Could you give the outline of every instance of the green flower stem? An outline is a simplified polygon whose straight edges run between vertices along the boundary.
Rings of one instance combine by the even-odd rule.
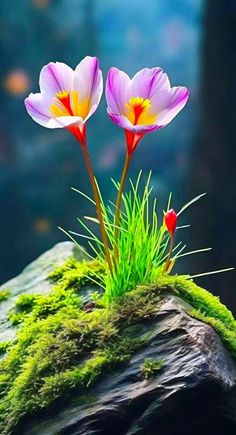
[[[170,247],[169,252],[164,268],[164,272],[168,272],[169,267],[170,265],[172,252],[174,247],[174,234],[173,232],[170,236]]]
[[[104,222],[101,206],[100,197],[97,185],[95,181],[93,169],[92,165],[88,151],[87,145],[85,142],[81,147],[84,158],[86,165],[93,193],[96,206],[97,215],[100,227],[101,235],[105,254],[110,272],[112,273],[113,268],[112,263],[107,235],[105,227]]]
[[[127,152],[120,183],[120,185],[117,196],[115,213],[114,224],[115,225],[114,232],[114,251],[115,259],[117,260],[119,256],[118,248],[117,241],[118,243],[119,230],[118,225],[119,227],[120,211],[121,203],[123,190],[124,190],[125,183],[132,155],[131,154]]]

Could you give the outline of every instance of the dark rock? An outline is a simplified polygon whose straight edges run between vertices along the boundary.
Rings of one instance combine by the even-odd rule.
[[[121,369],[108,372],[90,389],[86,398],[75,394],[71,401],[45,415],[44,413],[26,421],[20,434],[29,435],[93,435],[97,434],[106,435],[200,435],[232,435],[236,433],[236,364],[221,342],[217,334],[210,326],[192,318],[187,313],[190,306],[174,295],[166,294],[163,299],[157,316],[150,322],[140,323],[137,335],[147,334],[149,338],[148,344],[134,356],[128,364]],[[27,291],[36,286],[32,283],[37,281],[37,291],[48,291],[48,283],[46,279],[49,270],[42,275],[41,262],[36,260],[28,271],[24,281],[28,283]],[[165,366],[152,378],[144,379],[139,368],[147,358],[164,360]],[[52,249],[62,252],[66,246],[69,257],[73,251],[72,245],[62,244]],[[14,289],[18,289],[23,276],[12,280]],[[58,257],[48,253],[45,258],[54,258],[58,265]],[[64,251],[63,262],[67,258]],[[18,294],[20,290],[14,290],[14,294]],[[35,271],[30,276],[30,269]],[[2,323],[2,335],[4,327]]]
[[[185,312],[189,307],[176,297],[166,296],[156,319],[148,328],[141,325],[142,333],[148,333],[151,339],[148,346],[136,354],[125,369],[107,374],[90,392],[92,398],[91,402],[83,405],[71,404],[43,420],[35,419],[26,426],[25,435],[83,434],[122,435],[120,434],[135,435],[139,434],[146,435],[193,435],[201,433],[211,435],[235,434],[236,428],[236,365],[229,354],[224,348],[218,336],[213,329],[209,326],[189,317]],[[166,362],[164,369],[152,379],[144,380],[140,373],[140,366],[146,358],[162,359]]]

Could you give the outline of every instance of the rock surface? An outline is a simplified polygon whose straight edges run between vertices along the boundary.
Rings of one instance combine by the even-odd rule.
[[[187,313],[189,306],[174,295],[166,294],[158,314],[151,323],[140,324],[139,335],[148,333],[150,340],[147,346],[140,350],[125,368],[107,373],[88,393],[91,400],[81,405],[81,399],[75,396],[71,402],[45,416],[37,416],[26,422],[22,434],[27,435],[83,435],[139,435],[200,435],[232,435],[236,433],[236,364],[222,344],[218,336],[211,327],[192,318]],[[84,257],[69,241],[57,245],[25,269],[22,274],[5,284],[2,288],[11,288],[13,297],[1,304],[1,340],[7,340],[14,332],[6,321],[6,311],[13,305],[15,297],[22,291],[33,292],[50,292],[50,285],[47,279],[48,273],[59,263],[74,255],[78,258]],[[144,379],[140,372],[140,366],[146,358],[161,359],[165,361],[165,367],[152,378]]]
[[[11,293],[11,297],[6,300],[1,302],[0,309],[0,341],[11,340],[15,335],[15,328],[12,327],[8,321],[6,314],[14,305],[17,298],[21,293],[36,293],[45,294],[51,291],[52,285],[47,278],[50,273],[59,265],[64,264],[68,258],[73,257],[79,261],[86,259],[86,255],[74,243],[67,241],[69,242],[62,242],[55,245],[54,247],[43,254],[30,264],[23,270],[21,274],[0,286],[0,290],[4,290],[9,289]]]

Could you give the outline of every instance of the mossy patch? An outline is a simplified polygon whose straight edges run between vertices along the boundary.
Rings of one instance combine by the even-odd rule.
[[[141,319],[148,322],[158,311],[159,293],[153,288],[148,292],[144,287],[131,292],[121,300],[108,307],[100,300],[97,308],[90,312],[84,311],[80,292],[80,288],[98,273],[103,273],[103,269],[96,263],[78,263],[72,260],[49,276],[54,282],[53,290],[47,295],[21,295],[16,302],[15,306],[10,315],[17,314],[21,318],[16,340],[7,350],[7,354],[0,366],[0,394],[1,398],[0,411],[0,434],[10,434],[13,430],[18,430],[23,419],[28,416],[57,405],[61,402],[73,397],[74,390],[82,396],[88,394],[90,386],[103,374],[127,363],[135,352],[146,344],[146,337],[137,334],[133,336],[130,332],[130,327]]]
[[[49,279],[53,282],[58,284],[61,289],[78,289],[82,286],[94,280],[98,280],[101,275],[105,272],[103,265],[97,261],[89,261],[79,262],[73,258],[70,258],[66,263],[58,267],[53,271],[49,275]]]
[[[7,300],[9,297],[11,293],[10,289],[3,289],[5,290],[0,290],[0,304],[3,301]]]
[[[228,326],[219,319],[215,317],[206,315],[199,310],[194,309],[192,310],[191,310],[189,314],[193,317],[203,322],[208,324],[214,328],[221,338],[222,341],[233,357],[236,359],[236,322],[234,322],[234,326]]]
[[[0,355],[4,354],[8,350],[11,345],[12,345],[13,341],[10,340],[6,341],[0,342]]]
[[[141,364],[140,369],[141,375],[146,379],[152,378],[156,376],[164,367],[165,365],[165,361],[162,359],[158,359],[148,358],[144,360],[145,361]]]
[[[101,298],[96,300],[97,304],[93,311],[87,313],[80,295],[81,286],[98,280],[104,270],[98,262],[85,262],[79,263],[72,258],[49,275],[55,286],[49,295],[20,295],[9,317],[18,316],[19,326],[16,339],[7,345],[2,344],[2,348],[7,352],[0,365],[0,434],[5,435],[21,429],[21,425],[26,417],[61,404],[68,399],[73,400],[73,393],[82,398],[90,395],[90,388],[101,376],[127,363],[138,350],[147,344],[148,336],[139,325],[151,321],[157,315],[163,293],[171,291],[192,304],[198,316],[205,316],[207,322],[217,329],[222,339],[234,355],[236,350],[235,333],[235,321],[231,313],[221,304],[219,300],[184,277],[159,276],[155,284],[146,286],[141,286],[118,299],[108,307]],[[160,360],[144,362],[141,370],[146,378],[157,373],[162,368]]]
[[[236,358],[236,321],[232,313],[225,305],[220,302],[219,298],[208,291],[199,287],[195,283],[183,276],[168,276],[166,278],[162,277],[155,283],[161,288],[169,288],[176,294],[190,304],[194,308],[189,310],[189,314],[193,317],[212,326],[219,335],[222,341],[233,357]]]

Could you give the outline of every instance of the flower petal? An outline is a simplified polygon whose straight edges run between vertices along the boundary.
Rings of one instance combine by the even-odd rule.
[[[125,110],[125,106],[128,100],[128,95],[130,83],[131,81],[128,75],[124,72],[114,67],[109,70],[106,83],[106,98],[109,112],[113,112],[113,113],[122,115]]]
[[[78,116],[61,116],[53,119],[53,118],[51,119],[52,123],[52,124],[57,123],[57,127],[60,128],[64,128],[75,124],[77,125],[81,125],[83,122],[83,118]],[[52,127],[50,128],[54,128],[56,127]]]
[[[186,104],[188,100],[189,96],[189,90],[185,87],[172,87],[168,93],[165,97],[160,95],[160,101],[161,99],[163,105],[162,110],[158,117],[157,122],[160,127],[163,127],[173,120],[172,119],[183,109],[183,108]]]
[[[28,113],[33,119],[35,121],[41,125],[46,127],[51,117],[46,104],[42,96],[42,94],[38,93],[33,94],[32,92],[25,100],[25,106]]]
[[[169,86],[169,81],[167,75],[163,73],[163,71],[160,67],[156,67],[151,69],[145,68],[140,71],[132,78],[130,87],[129,92],[129,98],[134,97],[141,97],[145,99],[151,99],[154,93],[164,85]]]
[[[72,91],[74,71],[67,65],[63,63],[59,62],[50,62],[49,64],[44,66],[41,71],[39,80],[39,84],[41,92],[48,98],[46,99],[51,99],[56,94],[62,91]]]
[[[85,119],[84,117],[83,123],[86,123],[88,119],[92,116],[95,111],[96,111],[100,101],[101,97],[97,97],[97,101],[94,95],[93,99],[94,101],[93,105],[91,101],[90,105],[90,109],[86,117]]]
[[[86,56],[77,66],[75,70],[73,85],[74,90],[78,91],[80,99],[84,100],[88,98],[91,99],[97,92],[101,97],[102,91],[102,74],[100,69],[99,71],[99,60],[95,57]]]
[[[35,94],[31,93],[25,100],[25,106],[27,111],[34,121],[43,126],[49,128],[63,128],[76,123],[81,124],[83,120],[79,117],[75,117],[69,116],[53,118],[48,108],[47,103],[41,93],[37,93]]]
[[[156,129],[161,128],[157,125],[134,125],[130,122],[126,116],[118,114],[116,114],[109,110],[109,108],[108,107],[107,112],[112,121],[117,125],[121,127],[134,133],[145,133],[156,130]]]
[[[95,57],[86,56],[77,66],[75,70],[73,85],[73,89],[77,91],[79,96],[79,100],[84,101],[88,100],[89,111],[84,121],[85,123],[89,117],[95,112],[100,102],[103,90],[103,82],[102,73],[99,67],[99,60]]]
[[[111,68],[108,74],[106,86],[106,97],[108,105],[107,111],[111,119],[118,125],[132,132],[143,133],[156,130],[161,128],[168,124],[179,112],[185,105],[189,96],[189,91],[183,87],[175,87],[171,88],[168,77],[160,67],[150,69],[146,68],[141,70],[134,76],[132,80],[123,72],[115,68]],[[150,107],[146,108],[144,113],[138,114],[139,118],[133,126],[132,122],[132,118],[127,110],[127,102],[132,98],[138,98],[150,100]]]

